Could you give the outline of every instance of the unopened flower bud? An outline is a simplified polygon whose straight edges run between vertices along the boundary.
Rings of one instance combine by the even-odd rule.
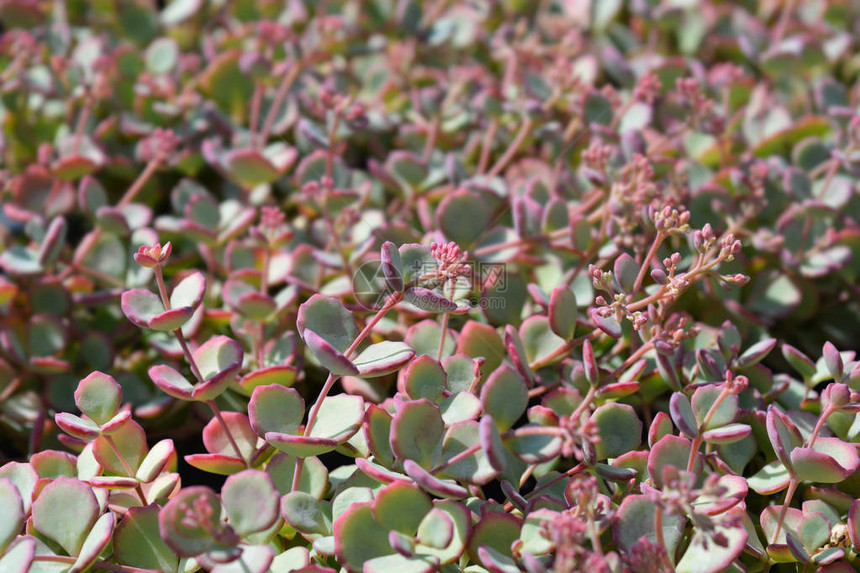
[[[172,244],[168,242],[162,247],[159,242],[155,246],[149,247],[144,245],[140,246],[138,252],[134,253],[133,257],[136,262],[142,266],[149,268],[153,268],[158,266],[168,259],[172,251]]]

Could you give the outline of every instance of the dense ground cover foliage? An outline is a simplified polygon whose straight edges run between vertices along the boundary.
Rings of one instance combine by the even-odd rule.
[[[113,2],[0,0],[0,186],[0,571],[425,572],[588,572],[853,571],[860,542],[860,366],[856,354],[860,339],[860,95],[859,6],[849,1],[571,0],[542,1],[344,0]]]

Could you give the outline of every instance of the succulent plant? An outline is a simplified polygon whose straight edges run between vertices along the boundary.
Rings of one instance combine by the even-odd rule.
[[[722,571],[855,571],[860,550],[860,346],[860,225],[857,25],[860,11],[852,2],[585,2],[307,1],[52,3],[0,1],[0,417],[0,571],[265,572],[507,572],[706,573]]]

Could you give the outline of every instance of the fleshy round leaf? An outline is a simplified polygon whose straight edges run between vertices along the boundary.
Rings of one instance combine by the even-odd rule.
[[[300,306],[297,318],[297,329],[304,339],[304,331],[308,328],[342,354],[353,341],[358,333],[352,313],[348,310],[337,300],[319,295],[315,295]]]
[[[327,397],[320,408],[314,424],[306,433],[310,437],[331,439],[339,443],[346,441],[360,429],[364,418],[364,402],[359,396],[340,395]]]
[[[507,557],[511,558],[511,544],[520,537],[520,532],[522,523],[520,518],[511,514],[490,512],[481,516],[480,520],[475,524],[468,541],[468,551],[470,558],[483,565],[488,566],[479,556],[478,549],[483,546],[490,548]]]
[[[179,557],[193,557],[205,552],[214,547],[215,543],[209,532],[222,530],[219,518],[221,511],[221,502],[217,495],[208,488],[203,486],[192,486],[183,489],[164,506],[159,515],[159,528],[161,537]],[[201,523],[190,523],[184,519],[189,508],[196,508],[199,515],[201,510],[207,511],[206,524],[205,528]]]
[[[600,440],[596,445],[598,459],[604,459],[618,456],[629,451],[635,450],[641,442],[642,424],[633,408],[629,405],[616,403],[608,403],[597,408],[592,415],[591,418],[599,430]]]
[[[442,460],[449,460],[469,449],[480,446],[476,451],[439,472],[438,476],[457,480],[477,485],[484,485],[497,477],[499,472],[490,460],[489,453],[483,447],[483,441],[481,435],[481,425],[477,422],[470,420],[450,425],[443,440]],[[494,462],[504,468],[506,460],[504,450],[495,428],[489,428],[487,438],[493,448]],[[484,425],[493,424],[491,417]]]
[[[853,474],[860,464],[860,459],[854,446],[846,443],[836,438],[818,438],[812,448],[806,447],[794,448],[790,453],[791,462],[799,479],[823,483],[839,483]]]
[[[616,258],[614,265],[614,276],[624,293],[631,294],[636,279],[640,269],[639,265],[635,261],[628,253],[623,253]]]
[[[714,532],[721,534],[726,543],[716,544],[711,540],[705,539],[705,534],[699,533],[693,536],[691,543],[678,563],[675,569],[678,573],[715,573],[726,571],[734,560],[739,557],[747,543],[748,533],[743,527],[722,527],[717,525]]]
[[[425,398],[432,402],[438,401],[447,387],[447,373],[439,362],[427,355],[423,355],[410,362],[403,376],[405,393],[412,399],[418,399]]]
[[[738,411],[738,399],[736,394],[728,394],[722,399],[712,414],[710,419],[705,424],[705,419],[711,408],[723,391],[717,386],[705,386],[697,389],[694,393],[691,400],[692,407],[696,417],[698,427],[708,430],[724,426],[734,421]]]
[[[404,469],[409,477],[410,477],[424,490],[437,496],[446,498],[461,499],[469,496],[469,491],[452,480],[447,480],[439,479],[410,459],[407,459],[404,463]]]
[[[184,307],[189,307],[195,310],[202,301],[206,287],[206,282],[202,272],[196,271],[181,280],[174,288],[170,296],[170,303],[173,308]]]
[[[36,554],[36,540],[32,537],[26,537],[20,539],[13,547],[4,553],[0,559],[0,571],[11,573],[29,573]]]
[[[441,294],[427,288],[414,286],[407,289],[404,294],[404,299],[411,304],[418,308],[429,312],[444,313],[449,313],[458,311],[460,307],[454,302]]]
[[[321,504],[314,496],[300,491],[295,491],[284,496],[281,500],[281,512],[286,522],[291,526],[302,533],[326,535],[330,535],[332,526],[330,518],[326,516]]]
[[[113,377],[96,371],[80,381],[75,392],[75,403],[81,411],[97,424],[102,425],[109,421],[116,413],[122,401],[122,389]]]
[[[656,510],[655,506],[647,495],[627,495],[619,506],[612,528],[613,538],[621,551],[630,551],[644,535],[652,544],[657,542],[655,514]],[[686,517],[663,512],[662,519],[662,537],[669,555],[673,554],[681,538]]]
[[[176,452],[172,439],[164,439],[155,444],[150,450],[142,461],[136,473],[136,478],[143,483],[149,483],[156,479],[172,460],[175,462]]]
[[[528,392],[523,377],[517,372],[508,366],[503,364],[490,375],[481,390],[481,402],[485,412],[492,416],[500,432],[508,430],[524,413],[528,403]]]
[[[455,526],[454,522],[449,514],[437,508],[432,508],[423,518],[417,530],[417,537],[420,543],[436,549],[444,549],[448,547],[453,538],[455,530]]]
[[[365,562],[378,557],[393,554],[388,539],[388,529],[380,525],[374,518],[370,503],[355,503],[334,522],[335,553],[339,562],[350,570],[361,570]]]
[[[169,395],[182,400],[192,400],[193,396],[194,386],[182,375],[170,366],[164,365],[157,365],[150,368],[148,373],[150,378],[157,387]]]
[[[23,527],[26,515],[24,509],[23,501],[17,487],[7,478],[0,478],[0,553],[4,552],[12,540],[16,537]]]
[[[382,376],[400,369],[415,356],[415,351],[404,342],[383,341],[370,346],[360,353],[352,362],[357,367],[359,376],[366,377]]]
[[[436,211],[436,220],[438,226],[449,240],[456,242],[462,248],[467,249],[471,247],[473,242],[485,232],[491,215],[480,195],[471,191],[463,189],[447,195],[439,205]]]
[[[75,563],[70,572],[75,573],[86,570],[97,560],[99,556],[111,541],[114,530],[115,522],[115,518],[113,512],[107,512],[98,519],[85,540]]]
[[[550,327],[555,334],[566,340],[572,339],[574,335],[576,327],[577,311],[577,300],[572,290],[567,286],[561,286],[554,289],[551,296],[548,313]]]
[[[239,536],[245,536],[266,530],[273,525],[278,518],[280,497],[269,475],[262,471],[249,469],[227,478],[222,489],[221,497],[230,524]]]
[[[443,440],[444,424],[438,407],[427,400],[422,399],[408,402],[402,405],[393,418],[390,439],[392,449],[399,460],[412,460],[425,467],[431,467],[438,448]]]
[[[160,509],[156,504],[144,507],[131,507],[116,528],[113,538],[113,549],[119,563],[129,566],[147,569],[153,569],[169,573],[178,573],[179,559],[162,539],[159,533],[158,515]]]
[[[42,534],[54,540],[70,555],[78,555],[90,531],[98,518],[100,511],[98,502],[90,486],[79,480],[60,476],[43,488],[37,499],[33,502],[32,511],[33,527]]]
[[[671,435],[667,435],[662,438],[652,447],[648,457],[647,468],[652,480],[657,487],[663,487],[663,467],[672,466],[679,469],[686,469],[692,446],[690,441],[682,437]],[[702,459],[699,454],[693,468],[694,471],[702,466]]]
[[[251,425],[261,438],[268,432],[275,432],[287,434],[297,434],[305,413],[304,401],[297,391],[291,388],[286,388],[278,384],[272,384],[255,388],[248,406],[248,412]]]
[[[554,333],[551,328],[548,318],[541,316],[532,316],[525,320],[520,327],[519,332],[526,355],[530,363],[538,361],[553,353],[566,342],[565,340]]]
[[[767,413],[766,422],[766,426],[769,438],[777,457],[786,467],[791,468],[792,464],[789,454],[793,449],[801,446],[803,441],[799,431],[791,421],[784,414],[774,407],[770,406]]]
[[[329,370],[332,374],[340,376],[351,375],[359,375],[359,370],[352,361],[325,340],[307,327],[304,331],[303,335],[305,342],[322,366]]]
[[[381,267],[387,285],[396,292],[402,292],[404,288],[403,271],[403,262],[399,251],[395,245],[391,241],[386,241],[381,248]]]
[[[433,507],[430,498],[423,491],[416,487],[402,482],[395,482],[382,489],[377,495],[372,505],[373,514],[377,522],[384,527],[410,536],[414,536],[423,518]]]

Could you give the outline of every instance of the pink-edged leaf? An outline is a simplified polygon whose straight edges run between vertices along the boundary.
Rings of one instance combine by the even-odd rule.
[[[390,436],[390,443],[393,451],[399,460],[410,459],[426,467],[430,467],[433,463],[433,459],[439,445],[444,437],[445,425],[438,407],[425,399],[406,402],[400,407],[393,418]]]
[[[844,480],[854,473],[860,464],[860,459],[854,446],[836,438],[818,438],[813,447],[794,448],[791,452],[789,457],[799,479],[823,483],[838,483]]]
[[[165,308],[158,296],[148,290],[136,289],[132,289],[122,293],[121,298],[121,307],[124,313],[131,322],[136,325],[142,327],[148,327],[151,320],[159,314],[164,312]]]
[[[784,465],[790,469],[792,468],[792,463],[788,453],[794,449],[802,445],[803,441],[800,432],[792,422],[780,411],[772,405],[768,409],[766,420],[766,427],[770,441],[778,458]]]
[[[303,335],[306,344],[321,364],[333,374],[340,376],[349,375],[359,375],[359,370],[355,364],[324,339],[309,329],[305,329]]]
[[[78,555],[90,530],[98,518],[100,509],[97,499],[90,486],[84,482],[79,480],[61,476],[56,478],[44,487],[32,505],[32,526],[40,533],[54,540],[70,555]]]
[[[0,478],[0,554],[2,554],[8,546],[20,532],[27,516],[24,510],[24,504],[20,494],[17,488],[13,482],[7,478]]]
[[[796,560],[800,561],[802,563],[810,563],[810,558],[800,539],[790,530],[786,532],[786,544],[789,550]]]
[[[205,293],[206,283],[204,276],[201,272],[195,271],[180,281],[174,288],[170,296],[170,303],[173,308],[186,307],[196,309],[202,301]]]
[[[221,475],[230,475],[235,474],[247,468],[246,462],[238,458],[224,454],[192,454],[184,456],[185,461],[190,465],[205,472]]]
[[[704,432],[702,436],[706,442],[718,444],[727,444],[736,442],[751,434],[751,427],[746,424],[735,423]]]
[[[784,357],[795,370],[805,379],[810,378],[816,374],[816,368],[815,363],[800,350],[788,344],[782,344],[782,353]]]
[[[381,376],[398,370],[407,364],[415,355],[415,351],[409,346],[403,342],[383,341],[369,346],[356,357],[352,362],[358,371],[360,377],[372,377]]]
[[[358,333],[352,313],[348,310],[336,299],[315,294],[299,307],[296,324],[299,333],[304,339],[307,328],[341,353],[345,352],[355,338]]]
[[[121,429],[109,437],[103,436],[98,437],[93,443],[93,454],[100,465],[108,471],[114,474],[126,477],[132,477],[147,452],[147,447],[145,431],[137,422],[130,420]],[[128,474],[126,467],[131,468],[132,474]],[[122,461],[117,455],[117,449],[122,457]]]
[[[390,470],[384,467],[361,458],[356,458],[355,463],[360,471],[382,483],[392,483],[396,481],[412,483],[412,480],[406,476]]]
[[[511,545],[520,538],[522,527],[522,519],[515,515],[503,512],[488,512],[483,514],[474,526],[468,540],[468,555],[475,562],[485,567],[489,564],[480,559],[479,550],[482,547],[490,548],[506,556],[511,556]]]
[[[633,494],[624,498],[618,509],[612,527],[613,539],[621,551],[630,551],[644,535],[652,544],[657,542],[655,514],[656,510],[648,495]],[[662,518],[662,537],[668,552],[671,556],[677,547],[684,529],[686,518],[675,514],[668,514],[664,512]]]
[[[417,540],[424,545],[437,549],[444,549],[449,547],[453,539],[455,531],[455,524],[451,515],[441,509],[433,507],[424,517],[419,525],[417,532]]]
[[[258,437],[251,425],[247,416],[239,412],[224,411],[220,414],[224,424],[216,418],[212,418],[203,429],[202,435],[203,443],[207,451],[211,453],[219,453],[236,456],[224,426],[226,424],[235,440],[243,457],[247,459],[252,455],[256,448],[258,441]]]
[[[512,427],[525,411],[528,404],[528,390],[524,379],[521,374],[506,364],[502,364],[490,374],[480,392],[481,403],[485,412],[493,417],[499,431],[503,432]]]
[[[175,330],[179,328],[189,320],[194,313],[194,309],[187,307],[178,307],[158,314],[149,321],[148,327],[154,330],[165,332]]]
[[[67,433],[77,438],[88,441],[92,440],[101,435],[101,430],[98,425],[90,420],[84,419],[69,413],[64,412],[55,413],[55,421],[60,428]]]
[[[389,287],[396,292],[402,292],[404,288],[404,283],[402,271],[402,260],[398,248],[390,241],[386,241],[381,248],[381,266],[386,283]]]
[[[294,435],[275,432],[268,432],[264,435],[266,442],[283,452],[296,457],[303,458],[321,455],[335,449],[339,445],[339,441],[329,438]]]
[[[693,503],[693,507],[698,511],[713,516],[726,512],[744,500],[748,492],[748,487],[747,482],[743,477],[734,475],[727,474],[719,477],[718,482],[719,487],[724,488],[724,493],[718,497],[712,496],[699,496]]]
[[[597,386],[600,381],[600,372],[590,340],[586,339],[583,344],[582,350],[583,356],[583,364],[586,380],[593,386]]]
[[[632,479],[636,478],[639,474],[638,470],[633,468],[619,467],[612,466],[604,463],[597,463],[594,467],[595,473],[604,478],[609,480],[621,482],[627,482]]]
[[[276,384],[286,387],[292,385],[296,379],[298,374],[298,370],[295,366],[287,365],[276,365],[257,369],[243,376],[240,380],[236,381],[236,385],[241,391],[247,395],[252,394],[253,390],[260,386]]]
[[[414,286],[406,290],[404,294],[404,299],[411,304],[422,310],[439,313],[450,313],[459,311],[460,307],[455,302],[436,292],[427,288]]]
[[[132,419],[132,413],[130,409],[125,409],[120,411],[108,421],[101,426],[102,434],[109,435],[116,433],[128,422]]]
[[[409,458],[404,463],[403,467],[407,474],[423,489],[428,492],[445,498],[462,499],[468,497],[469,491],[451,480],[442,480],[437,478]]]
[[[413,484],[394,483],[386,486],[379,491],[372,503],[373,514],[377,522],[387,528],[409,536],[413,536],[423,518],[433,507],[431,500],[424,491]]]
[[[487,545],[482,545],[478,547],[478,556],[482,564],[492,573],[519,573],[521,570],[512,557],[501,552]]]
[[[370,502],[354,503],[336,519],[333,525],[335,544],[335,553],[340,564],[352,571],[362,571],[364,564],[372,559],[392,554],[392,549],[388,540],[388,530],[379,524],[374,518]]]
[[[36,539],[28,536],[20,538],[4,553],[0,557],[0,569],[5,573],[28,573],[33,563],[36,552]]]
[[[264,154],[252,149],[235,149],[224,153],[221,157],[221,163],[232,179],[245,188],[250,189],[259,185],[273,182],[282,174]]]
[[[851,504],[850,508],[849,508],[847,521],[849,536],[853,545],[856,547],[860,547],[860,499],[855,499]]]
[[[38,253],[38,263],[42,266],[46,266],[52,263],[59,255],[61,250],[65,244],[65,240],[67,229],[67,224],[65,218],[61,217],[57,217],[51,221],[46,232]]]
[[[176,459],[176,450],[172,439],[164,439],[154,445],[142,461],[136,473],[135,477],[143,483],[149,483],[156,479],[169,464]]]
[[[648,434],[648,443],[650,449],[660,438],[673,432],[673,426],[671,418],[664,412],[658,412],[652,421]]]
[[[111,490],[119,490],[135,488],[140,484],[138,480],[130,477],[114,476],[95,476],[88,479],[87,482],[94,487]]]
[[[597,398],[605,400],[615,400],[636,393],[640,388],[640,383],[635,381],[629,382],[618,382],[601,386],[597,394]]]
[[[507,465],[507,461],[504,448],[496,424],[491,416],[484,416],[479,423],[479,434],[482,447],[492,468],[498,472],[504,472]]]
[[[222,488],[221,497],[231,525],[236,532],[243,537],[255,533],[263,531],[271,527],[277,520],[280,514],[280,496],[269,475],[262,471],[250,469],[228,477]]]
[[[765,538],[769,544],[773,540],[782,506],[780,505],[774,505],[763,508],[760,518],[760,524],[763,530]],[[786,511],[783,523],[777,538],[775,544],[783,546],[786,542],[786,530],[798,531],[803,520],[803,515],[801,510],[789,507]]]
[[[675,568],[677,573],[717,573],[728,570],[734,560],[738,558],[744,549],[748,539],[748,533],[742,526],[726,527],[717,524],[714,533],[720,533],[726,542],[725,544],[717,544],[711,539],[707,539],[706,534],[702,533],[695,534],[681,559]],[[738,514],[746,510],[741,508],[737,508],[730,513]]]
[[[592,309],[590,312],[591,319],[600,330],[613,338],[620,339],[624,332],[619,322],[612,316],[604,318],[597,313],[596,309]]]
[[[770,353],[777,344],[776,338],[769,338],[755,344],[745,351],[735,362],[736,368],[745,368],[758,363]]]
[[[774,460],[764,466],[755,474],[747,479],[748,486],[759,494],[766,495],[771,495],[780,491],[788,487],[791,477],[791,475],[784,465],[778,460]]]
[[[275,384],[255,388],[248,406],[249,417],[251,425],[259,436],[264,437],[269,431],[284,434],[297,434],[303,418],[305,410],[304,401],[296,390]]]
[[[116,414],[122,401],[122,388],[113,377],[101,372],[95,371],[80,381],[74,394],[76,406],[94,422],[100,425],[105,423]]]
[[[504,345],[507,351],[508,357],[519,373],[526,379],[529,386],[535,385],[534,374],[529,366],[529,362],[525,350],[523,343],[516,328],[512,325],[508,324],[505,328],[505,336]]]
[[[181,374],[171,367],[166,365],[157,365],[150,368],[148,374],[155,385],[164,392],[176,398],[183,400],[193,400],[192,394],[194,390],[194,386],[187,381]]]
[[[823,350],[823,356],[825,364],[833,379],[838,382],[841,381],[844,373],[844,363],[840,353],[836,347],[831,342],[827,341],[824,345]]]
[[[242,363],[244,352],[240,344],[227,336],[217,336],[210,339],[193,352],[193,356],[201,374],[207,383],[217,379],[219,384],[227,384],[234,379]]]
[[[232,278],[225,282],[222,293],[225,303],[231,308],[249,319],[262,321],[268,318],[277,308],[277,304],[273,298],[261,292],[245,281]]]
[[[680,392],[674,392],[670,399],[670,412],[672,419],[677,427],[690,439],[694,439],[698,434],[698,426],[692,406],[688,397],[684,394]]]
[[[551,295],[548,311],[549,325],[553,332],[560,337],[566,340],[572,339],[575,333],[577,316],[577,300],[571,288],[565,285],[555,288]]]
[[[682,470],[686,469],[692,446],[690,441],[682,437],[671,435],[666,435],[653,446],[649,454],[647,467],[652,480],[657,487],[663,487],[663,467],[672,466]],[[703,461],[701,454],[697,454],[693,469],[694,473],[700,471]]]
[[[630,295],[634,286],[640,267],[628,253],[623,253],[616,258],[614,265],[614,276],[622,290],[626,293]]]
[[[215,542],[212,538],[210,532],[223,530],[220,522],[221,504],[219,496],[209,488],[204,486],[193,486],[184,488],[163,507],[159,515],[159,529],[162,538],[179,557],[193,557],[201,554],[215,547]],[[189,507],[207,508],[206,524],[185,519]],[[236,536],[236,542],[240,541]]]

